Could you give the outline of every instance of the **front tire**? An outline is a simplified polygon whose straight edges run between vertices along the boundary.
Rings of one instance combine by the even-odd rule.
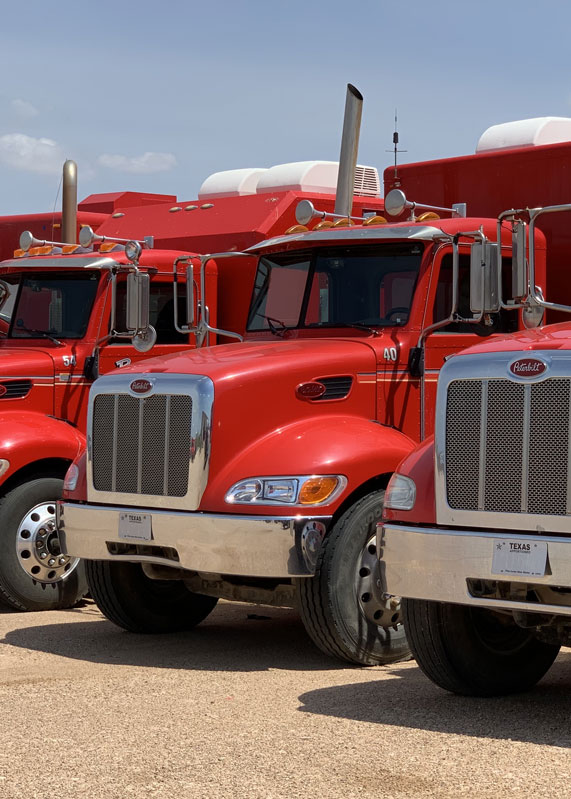
[[[192,628],[205,619],[217,604],[217,598],[190,592],[181,580],[152,580],[145,575],[140,564],[126,562],[86,561],[87,578],[91,594],[102,613],[112,622],[130,632],[155,634],[173,632]]]
[[[444,689],[457,694],[475,696],[492,696],[523,692],[530,689],[545,675],[559,652],[559,646],[541,642],[528,630],[517,626],[510,615],[497,613],[488,609],[411,599],[405,599],[403,603],[404,622],[413,655],[421,669],[431,680]]]
[[[340,517],[324,541],[319,554],[315,577],[297,580],[298,595],[301,617],[307,632],[318,647],[327,654],[352,663],[362,665],[383,665],[410,658],[410,653],[401,618],[399,600],[383,597],[378,582],[379,573],[376,551],[376,523],[381,520],[384,491],[380,490],[371,493],[362,498]]]
[[[88,592],[83,563],[60,552],[55,521],[56,500],[61,496],[64,481],[55,477],[41,477],[18,485],[0,499],[0,603],[13,609],[21,611],[34,611],[53,610],[72,607]]]

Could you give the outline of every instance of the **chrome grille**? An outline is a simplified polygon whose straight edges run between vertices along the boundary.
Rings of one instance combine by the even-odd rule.
[[[542,382],[530,384],[516,383],[506,379],[468,380],[455,380],[448,385],[446,419],[446,490],[449,507],[460,510],[555,515],[571,514],[568,479],[571,380],[567,378],[551,378]]]
[[[134,397],[128,394],[100,394],[95,397],[93,406],[92,445],[93,482],[96,490],[135,494],[182,497],[187,494],[190,459],[192,402],[189,396],[159,394],[144,398]]]

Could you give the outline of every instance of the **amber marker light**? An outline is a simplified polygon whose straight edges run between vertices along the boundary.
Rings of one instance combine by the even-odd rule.
[[[300,489],[298,500],[299,504],[307,505],[320,504],[329,498],[334,492],[339,484],[339,478],[334,476],[321,476],[323,477],[308,478]]]

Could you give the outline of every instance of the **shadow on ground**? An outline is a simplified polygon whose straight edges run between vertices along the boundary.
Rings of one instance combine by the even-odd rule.
[[[319,689],[299,696],[302,712],[379,724],[485,738],[502,739],[571,748],[571,651],[563,650],[547,675],[532,691],[514,696],[497,698],[471,698],[452,695],[433,685],[417,667],[392,666],[391,678]]]
[[[91,603],[84,608],[66,612],[65,622],[18,628],[7,633],[0,643],[88,662],[175,669],[229,671],[258,671],[270,669],[337,670],[352,667],[325,656],[310,641],[296,612],[288,609],[263,608],[235,603],[221,603],[203,623],[192,630],[174,634],[160,635],[144,635],[127,633],[101,617],[95,605]],[[51,615],[50,619],[57,618],[61,611]]]

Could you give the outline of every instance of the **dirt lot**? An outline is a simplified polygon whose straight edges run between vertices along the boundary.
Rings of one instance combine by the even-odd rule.
[[[127,797],[184,797],[268,799],[299,797],[327,799],[426,797],[539,797],[571,795],[571,650],[564,650],[541,685],[528,695],[496,700],[463,699],[446,694],[427,681],[413,662],[386,668],[359,669],[336,663],[314,650],[294,612],[224,603],[196,630],[179,636],[147,637],[123,633],[103,618],[91,603],[70,612],[34,614],[0,613],[0,704],[1,708],[0,797],[4,799]]]

